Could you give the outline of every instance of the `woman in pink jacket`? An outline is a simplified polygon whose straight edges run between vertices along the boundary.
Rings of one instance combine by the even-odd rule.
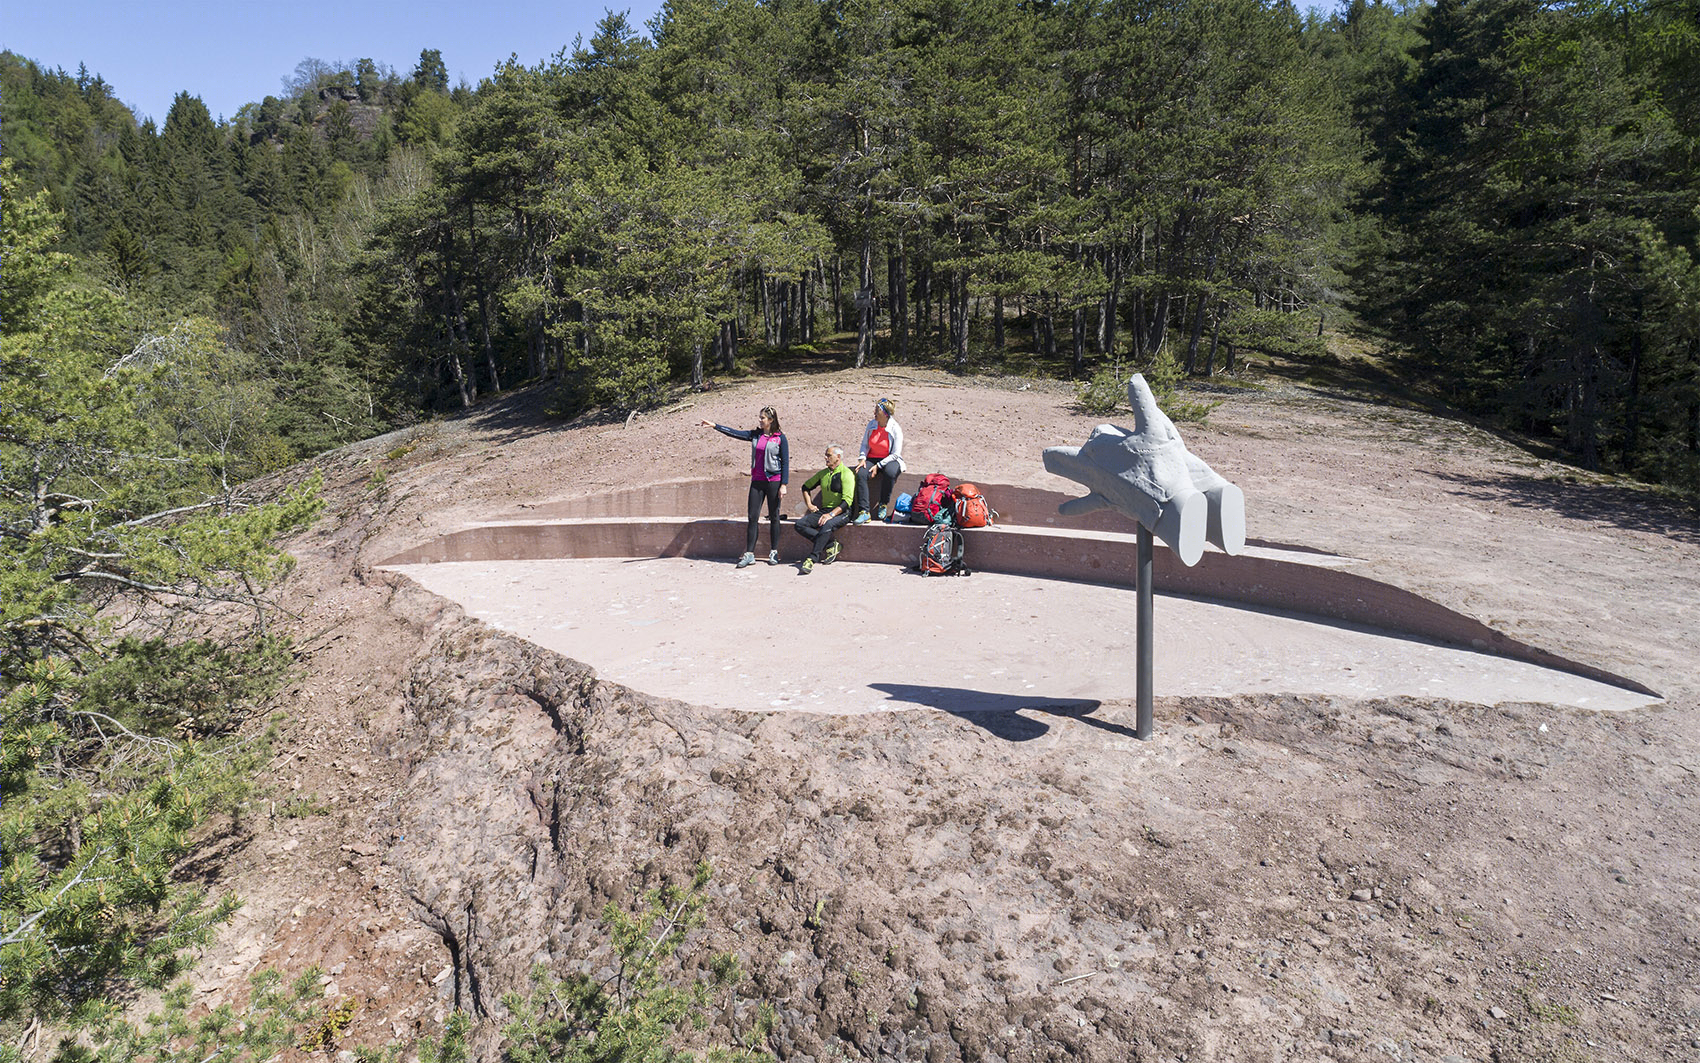
[[[751,484],[748,497],[746,550],[736,565],[741,569],[754,563],[761,508],[766,503],[770,527],[770,550],[768,564],[779,564],[778,544],[781,519],[780,506],[789,478],[789,459],[788,442],[781,430],[778,415],[772,406],[760,410],[757,428],[747,430],[731,428],[704,419],[700,426],[710,427],[730,437],[752,442]]]

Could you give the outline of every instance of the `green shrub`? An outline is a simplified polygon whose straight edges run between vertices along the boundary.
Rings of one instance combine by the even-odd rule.
[[[1193,401],[1181,398],[1179,390],[1185,379],[1184,369],[1176,358],[1165,348],[1139,369],[1160,409],[1175,422],[1201,422],[1221,403]],[[1115,365],[1102,367],[1092,378],[1077,387],[1077,405],[1083,412],[1106,417],[1126,408],[1127,383],[1133,374],[1123,371],[1119,358]]]
[[[1122,373],[1119,362],[1115,366],[1102,367],[1088,380],[1077,385],[1076,396],[1078,408],[1084,412],[1100,416],[1109,416],[1126,406],[1126,389],[1128,377]]]
[[[683,985],[662,974],[691,929],[701,924],[709,868],[701,864],[688,888],[669,887],[645,894],[643,910],[631,916],[610,903],[603,912],[619,962],[615,974],[601,982],[579,973],[560,982],[541,966],[532,972],[533,989],[527,997],[513,992],[503,998],[512,1018],[504,1028],[504,1058],[515,1063],[611,1063],[626,1060],[665,1063],[698,1059],[695,1054],[675,1047],[682,1027],[703,1028],[710,1003],[717,994],[732,991],[743,976],[734,956],[719,954],[708,963],[711,979]],[[706,1057],[712,1063],[754,1063],[771,1058],[756,1047],[772,1026],[772,1011],[766,1009],[742,1046],[713,1048]]]

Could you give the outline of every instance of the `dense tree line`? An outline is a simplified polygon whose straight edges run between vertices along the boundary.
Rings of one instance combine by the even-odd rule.
[[[677,0],[641,32],[618,13],[537,67],[507,62],[476,87],[449,89],[440,53],[428,50],[406,78],[371,62],[304,61],[274,96],[219,124],[184,93],[160,130],[134,124],[103,81],[4,57],[6,154],[66,214],[69,249],[170,313],[188,309],[218,318],[228,343],[257,357],[278,391],[271,416],[279,454],[300,454],[431,407],[464,405],[522,381],[555,380],[565,407],[651,403],[670,382],[736,369],[742,351],[778,351],[853,332],[855,359],[981,366],[1001,360],[1072,375],[1169,356],[1195,375],[1233,368],[1242,353],[1300,351],[1337,307],[1406,349],[1413,382],[1459,405],[1558,441],[1588,465],[1613,465],[1692,486],[1700,466],[1695,374],[1695,162],[1696,16],[1688,4],[1469,0],[1391,5],[1354,0],[1326,18],[1260,0],[1099,0],[1033,5],[1004,0],[821,4],[807,0]]]
[[[166,334],[190,316],[215,321],[218,342],[270,392],[259,410],[268,444],[253,451],[276,465],[376,431],[398,413],[389,367],[352,342],[359,286],[353,263],[369,233],[374,205],[396,181],[406,181],[457,108],[438,55],[427,51],[413,76],[403,81],[364,59],[348,72],[306,60],[293,79],[298,94],[244,107],[232,121],[215,122],[200,99],[184,91],[176,97],[162,127],[137,122],[100,77],[47,70],[9,53],[0,53],[0,123],[5,128],[4,152],[23,191],[44,191],[64,225],[60,249],[71,253],[81,274],[132,304],[146,334]]]
[[[1525,0],[1442,0],[1410,22],[1413,37],[1379,107],[1367,100],[1360,117],[1379,167],[1366,212],[1381,224],[1359,277],[1367,317],[1402,339],[1441,390],[1462,406],[1502,418],[1524,432],[1557,438],[1587,467],[1611,465],[1694,488],[1700,481],[1700,282],[1694,259],[1700,187],[1700,23],[1693,5],[1609,3],[1551,5]],[[1348,15],[1366,17],[1360,3]]]

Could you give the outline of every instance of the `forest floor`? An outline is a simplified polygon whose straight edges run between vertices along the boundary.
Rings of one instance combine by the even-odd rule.
[[[1472,704],[1412,696],[1355,699],[1312,692],[1157,699],[1157,737],[1134,742],[1132,690],[1089,711],[899,712],[844,716],[707,708],[600,681],[590,667],[488,627],[380,564],[456,528],[614,487],[744,473],[748,452],[697,422],[743,423],[772,403],[798,450],[856,437],[873,397],[897,399],[912,470],[1068,491],[1039,465],[1043,446],[1081,441],[1100,419],[1077,411],[1068,385],[900,368],[821,369],[736,379],[627,421],[551,419],[539,388],[323,456],[326,514],[288,546],[300,563],[281,589],[301,658],[263,814],[226,825],[194,870],[246,902],[195,970],[199,1003],[240,1002],[249,973],[320,967],[327,1007],[350,996],[358,1003],[337,1050],[431,1034],[456,1006],[478,1018],[475,1051],[492,1059],[504,992],[523,989],[532,964],[606,975],[610,956],[597,913],[710,862],[707,921],[685,950],[732,950],[743,960],[743,997],[770,1002],[778,1020],[766,1046],[783,1059],[1070,1060],[1696,1060],[1700,1048],[1700,519],[1656,493],[1556,464],[1489,433],[1317,377],[1251,376],[1256,386],[1196,389],[1218,405],[1206,423],[1181,425],[1189,446],[1245,491],[1249,536],[1359,558],[1357,571],[1433,599],[1526,642],[1639,682],[1664,697],[1655,707],[1609,714],[1535,703]],[[703,1037],[731,1042],[755,1022],[749,1002],[717,1008]],[[855,654],[786,628],[779,652]]]

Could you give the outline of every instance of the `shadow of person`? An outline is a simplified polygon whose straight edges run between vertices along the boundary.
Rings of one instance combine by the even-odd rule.
[[[872,683],[870,687],[883,693],[892,700],[939,709],[973,724],[995,736],[1011,742],[1031,741],[1048,733],[1050,726],[1033,714],[1039,714],[1076,720],[1087,725],[1131,738],[1136,736],[1135,729],[1090,717],[1103,703],[1090,699],[1060,699],[1036,694],[1024,695],[998,693],[961,688],[894,683]]]

